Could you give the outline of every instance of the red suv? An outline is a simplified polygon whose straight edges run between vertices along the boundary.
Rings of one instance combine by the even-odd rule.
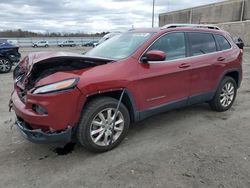
[[[116,36],[94,48],[84,55],[60,52],[56,53],[31,53],[21,61],[14,71],[14,90],[11,97],[10,106],[15,111],[17,118],[16,125],[28,140],[38,143],[64,142],[77,141],[89,150],[99,152],[110,150],[119,144],[124,138],[131,123],[144,119],[152,115],[172,109],[203,102],[209,103],[212,109],[218,111],[226,111],[232,106],[242,79],[242,58],[243,52],[233,41],[229,34],[214,26],[196,25],[168,25],[162,28],[144,29],[134,29],[120,35]]]

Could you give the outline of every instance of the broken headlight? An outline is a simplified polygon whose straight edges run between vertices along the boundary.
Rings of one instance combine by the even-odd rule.
[[[46,85],[42,86],[41,86],[37,88],[33,91],[33,94],[42,94],[55,92],[67,90],[75,88],[75,87],[77,84],[79,80],[79,78],[71,78],[69,79],[63,80],[61,81]]]

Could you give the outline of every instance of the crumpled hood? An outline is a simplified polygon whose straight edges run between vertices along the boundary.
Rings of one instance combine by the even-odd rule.
[[[68,56],[77,57],[84,57],[84,56],[79,54],[67,52],[36,52],[28,54],[29,64],[30,66],[30,64],[34,64],[38,62],[42,61],[46,59],[48,59],[56,57],[70,57]]]
[[[25,66],[29,73],[31,69],[32,69],[33,65],[37,63],[42,62],[45,60],[47,60],[57,58],[65,58],[80,59],[97,60],[110,60],[108,59],[101,58],[95,57],[90,57],[75,53],[67,52],[32,52],[34,53],[29,53],[24,59],[24,61],[21,61],[20,64],[24,69]]]
[[[61,72],[77,70],[88,68],[104,64],[113,61],[113,60],[103,58],[93,57],[86,56],[74,53],[66,52],[37,52],[35,53],[31,53],[24,58],[17,66],[14,71],[14,79],[20,79],[17,77],[22,77],[21,81],[22,82],[18,84],[24,88],[28,85],[28,89],[34,87],[35,83],[39,81],[39,80],[57,72]]]

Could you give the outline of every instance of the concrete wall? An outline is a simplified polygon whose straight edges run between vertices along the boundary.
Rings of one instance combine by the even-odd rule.
[[[167,24],[176,23],[181,23],[204,24],[214,24],[227,31],[233,36],[240,36],[243,40],[247,46],[250,46],[250,0],[244,0],[244,6],[242,20],[241,22],[241,16],[243,4],[243,0],[228,0],[230,1],[225,1],[218,3],[196,7],[191,8],[172,12],[163,13],[159,15],[159,27],[163,26]]]
[[[228,31],[233,37],[236,36],[240,36],[243,40],[246,46],[250,46],[250,19],[249,21],[237,22],[233,22],[229,23],[215,24],[218,26],[222,29]]]
[[[227,22],[231,22],[240,21],[241,19],[241,13],[243,2],[242,0],[228,0],[230,1],[225,1],[218,3],[196,7],[191,8],[172,12],[164,13],[160,14],[159,17],[159,26],[161,26],[172,23],[185,23],[204,24],[202,23],[211,24],[222,23]],[[250,20],[250,0],[245,0],[244,12],[243,16],[243,20]]]

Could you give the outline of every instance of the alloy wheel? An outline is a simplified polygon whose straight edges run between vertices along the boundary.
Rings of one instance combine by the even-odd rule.
[[[0,71],[3,72],[8,72],[11,68],[11,66],[9,61],[5,59],[0,59]]]
[[[228,107],[232,102],[234,98],[235,93],[235,89],[233,84],[230,82],[226,82],[220,94],[220,102],[223,107]]]
[[[112,131],[113,127],[113,121],[115,113],[116,108],[107,108],[98,113],[93,119],[91,123],[90,130],[90,135],[92,140],[96,145],[101,146],[107,146],[110,144]],[[119,138],[122,133],[124,129],[124,118],[121,112],[119,110],[115,119],[115,123],[112,142],[114,142]]]

